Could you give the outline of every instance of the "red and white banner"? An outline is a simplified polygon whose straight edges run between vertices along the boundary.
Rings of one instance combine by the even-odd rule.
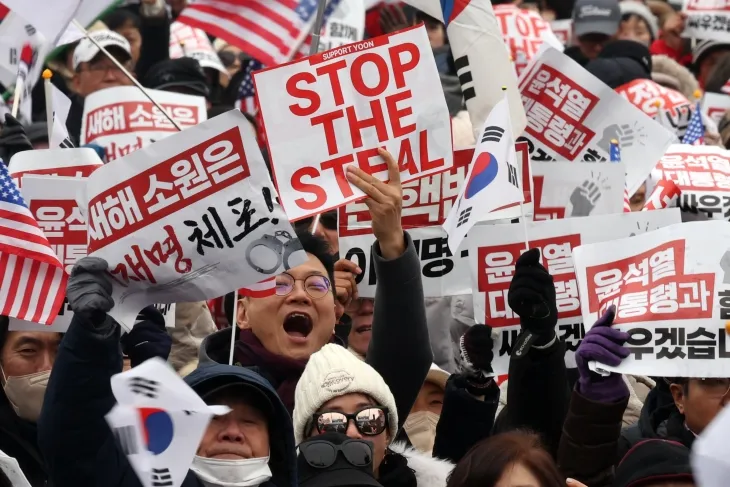
[[[675,209],[659,211],[608,215],[585,218],[573,218],[529,223],[527,232],[531,248],[539,248],[542,256],[542,263],[554,278],[557,299],[558,315],[557,333],[559,338],[567,343],[566,364],[570,367],[575,367],[574,354],[584,335],[578,291],[572,257],[572,250],[582,244],[607,241],[642,233],[661,227],[680,222],[680,213]],[[466,240],[465,247],[468,251],[472,280],[475,321],[498,329],[499,338],[495,340],[493,366],[495,374],[507,374],[512,347],[520,332],[519,317],[510,308],[507,301],[509,287],[514,274],[516,261],[525,250],[525,237],[522,225],[478,225],[472,228]]]
[[[536,57],[520,79],[520,87],[528,122],[524,134],[531,144],[531,156],[532,160],[609,161],[610,140],[617,139],[626,165],[628,193],[633,194],[644,182],[675,136],[596,78],[567,56],[555,49],[543,47],[540,54]]]
[[[447,235],[441,226],[444,222],[459,193],[459,189],[464,183],[468,169],[473,157],[474,148],[454,151],[454,165],[450,170],[403,184],[403,200],[402,225],[412,238],[421,262],[422,278],[425,297],[435,297],[468,294],[471,290],[465,250],[454,254],[448,248]],[[339,208],[339,241],[340,255],[355,262],[364,272],[356,277],[360,297],[374,297],[377,280],[370,250],[375,238],[372,232],[370,214],[364,203],[352,203]],[[524,174],[529,176],[529,163],[526,144],[522,143],[515,147]],[[526,180],[525,207],[531,208],[531,196],[529,192],[529,179]],[[506,211],[504,218],[515,218],[519,216],[519,208]]]
[[[517,76],[526,68],[529,62],[537,53],[544,42],[557,49],[562,50],[564,45],[555,35],[552,31],[550,23],[542,18],[539,13],[532,10],[522,9],[512,4],[501,4],[493,6],[495,16],[514,63]]]
[[[449,115],[432,52],[425,29],[421,26],[323,52],[311,57],[254,73],[257,96],[267,137],[274,175],[283,206],[292,221],[332,209],[363,197],[364,193],[350,184],[345,177],[345,167],[353,164],[380,179],[387,178],[387,167],[376,151],[380,147],[386,148],[397,160],[401,169],[401,181],[405,182],[448,169],[453,165]]]
[[[239,111],[233,110],[198,126],[157,142],[153,148],[143,149],[99,169],[89,177],[87,186],[89,254],[107,260],[114,280],[113,298],[116,304],[109,314],[127,329],[132,325],[139,310],[148,304],[203,300],[223,295],[232,290],[259,282],[303,262],[306,258],[286,216],[279,205],[251,126]]]
[[[703,146],[681,145],[671,145],[653,171],[651,176],[655,180],[669,180],[675,183],[680,192],[678,204],[682,211],[695,214],[700,213],[704,218],[730,220],[730,151],[714,146]]]
[[[109,88],[95,92],[85,98],[81,135],[81,145],[95,143],[105,148],[108,163],[120,158],[178,131],[165,115],[152,104],[135,86]],[[207,118],[206,100],[202,97],[148,89],[147,91],[172,117],[183,129],[195,126]]]
[[[211,68],[228,75],[228,72],[221,61],[217,53],[213,47],[206,33],[202,29],[196,28],[176,21],[171,24],[170,29],[169,54],[170,59],[175,59],[183,57],[189,57],[198,60],[202,68]]]
[[[727,26],[730,21],[730,3],[725,0],[684,0],[682,6],[682,11],[686,16],[682,33],[682,37],[706,40],[714,40],[730,42],[730,34],[728,31]]]
[[[615,368],[597,364],[598,368],[625,374],[671,377],[730,377],[730,341],[724,325],[730,317],[730,229],[725,222],[707,221],[674,225],[628,239],[582,246],[574,250],[575,269],[580,288],[582,315],[588,329],[612,303],[617,309],[613,327],[629,333],[630,337],[625,344],[631,354]]]
[[[638,79],[614,89],[617,93],[621,95],[647,115],[658,121],[662,126],[667,128],[671,127],[680,139],[684,136],[690,119],[693,107],[689,100],[680,92],[664,87],[649,79]]]
[[[92,172],[103,165],[96,151],[90,148],[71,148],[67,149],[56,149],[36,150],[19,152],[10,160],[9,173],[22,189],[22,176],[32,175],[59,176],[81,178],[89,176]]]
[[[716,126],[719,125],[720,121],[728,110],[730,110],[730,94],[726,94],[705,92],[701,102],[701,108],[703,115],[713,121]]]
[[[625,171],[623,163],[595,163],[548,162],[532,161],[532,173],[534,200],[533,221],[623,213]]]
[[[572,43],[573,34],[572,33],[572,19],[562,19],[560,20],[554,20],[550,23],[552,31],[559,41],[566,47],[570,46]]]

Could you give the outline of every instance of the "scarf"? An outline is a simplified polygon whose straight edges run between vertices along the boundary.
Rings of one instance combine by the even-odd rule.
[[[245,367],[257,367],[262,375],[272,384],[288,411],[292,415],[294,406],[294,396],[296,385],[304,370],[307,360],[296,360],[281,356],[268,351],[250,329],[240,330],[239,338],[236,342],[234,355],[237,363]]]

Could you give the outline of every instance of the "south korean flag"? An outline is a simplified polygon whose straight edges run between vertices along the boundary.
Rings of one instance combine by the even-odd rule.
[[[511,125],[508,102],[505,96],[491,111],[482,128],[477,146],[465,181],[460,190],[459,196],[451,209],[443,227],[448,234],[448,245],[452,253],[457,251],[467,233],[475,223],[504,218],[494,212],[518,205],[524,201],[524,196],[520,186],[520,177]]]
[[[128,371],[114,376],[111,380],[112,389],[118,404],[105,416],[117,440],[120,450],[124,452],[144,487],[179,487],[185,479],[201,439],[213,415],[227,414],[230,410],[223,406],[208,406],[162,359],[154,358]]]

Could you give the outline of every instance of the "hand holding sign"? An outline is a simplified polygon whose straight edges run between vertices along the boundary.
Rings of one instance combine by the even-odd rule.
[[[112,286],[111,279],[107,273],[108,265],[105,260],[95,257],[84,257],[74,266],[69,279],[67,289],[67,296],[71,309],[76,313],[82,315],[98,324],[104,321],[107,312],[114,308],[114,301],[112,297]]]
[[[371,214],[373,231],[379,243],[382,256],[386,259],[393,259],[399,257],[405,250],[405,244],[401,222],[402,204],[402,189],[398,165],[391,155],[386,150],[379,148],[378,153],[385,161],[388,167],[388,182],[383,182],[355,166],[347,166],[347,180],[370,197],[364,200]]]
[[[334,270],[336,295],[338,303],[345,309],[354,300],[358,298],[357,284],[355,278],[355,274],[360,275],[362,271],[357,264],[348,259],[340,259],[335,264]]]

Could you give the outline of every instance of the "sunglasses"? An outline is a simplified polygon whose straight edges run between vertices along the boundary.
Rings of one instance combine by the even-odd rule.
[[[320,434],[334,432],[342,434],[346,433],[350,421],[354,422],[357,429],[361,434],[368,436],[374,436],[378,435],[384,431],[387,425],[387,420],[388,408],[379,406],[370,406],[359,410],[352,414],[348,414],[340,412],[329,412],[315,413],[313,416],[314,425]]]
[[[362,440],[349,439],[344,441],[341,445],[336,445],[326,441],[315,440],[300,444],[299,449],[300,453],[308,464],[315,468],[330,468],[336,461],[338,452],[342,452],[346,460],[352,465],[358,467],[366,467],[372,464],[372,447],[370,443]]]

